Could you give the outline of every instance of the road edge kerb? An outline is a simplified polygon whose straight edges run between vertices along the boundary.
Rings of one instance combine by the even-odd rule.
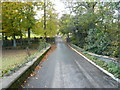
[[[40,61],[43,57],[49,50],[51,47],[51,45],[49,45],[49,46],[42,50],[42,52],[38,53],[34,59],[25,64],[25,66],[20,68],[19,70],[12,74],[12,75],[1,78],[0,79],[0,83],[2,86],[3,87],[0,86],[0,90],[2,89],[13,88],[17,88],[17,86],[14,85],[18,85],[19,86],[20,83],[24,81],[23,80],[27,79],[27,78],[34,69],[39,63]],[[20,81],[21,80],[23,81]]]
[[[85,56],[72,47],[68,44],[69,47],[73,50],[84,58],[88,61],[99,69],[103,72],[109,76],[113,79],[117,81],[119,83],[120,83],[120,79],[114,77],[114,75],[110,73],[96,64],[91,60],[89,59]]]

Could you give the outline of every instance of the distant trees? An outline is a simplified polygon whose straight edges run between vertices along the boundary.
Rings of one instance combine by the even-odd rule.
[[[116,11],[117,13],[117,8],[119,4],[119,2],[74,2],[76,3],[71,2],[72,4],[73,5],[69,6],[70,10],[72,10],[72,13],[74,13],[74,15],[66,15],[70,17],[65,17],[65,15],[61,18],[62,20],[61,24],[62,26],[62,28],[60,29],[63,34],[69,34],[70,36],[71,42],[85,49],[86,50],[99,54],[115,56],[116,57],[118,57],[119,53],[119,48],[118,50],[119,44],[119,39],[118,37],[120,33],[120,31],[118,27],[118,17]],[[67,24],[63,24],[65,21],[66,23]],[[63,18],[65,18],[65,19],[63,21]],[[69,22],[66,22],[67,20]]]
[[[12,37],[14,43],[13,44],[14,47],[16,47],[16,36],[19,36],[22,40],[22,36],[26,34],[27,32],[28,34],[28,44],[30,44],[30,38],[31,32],[36,34],[39,35],[43,36],[42,34],[43,32],[38,30],[42,30],[43,29],[43,25],[42,24],[44,21],[43,17],[44,17],[45,16],[40,16],[43,18],[41,18],[38,20],[35,19],[36,12],[35,9],[36,8],[42,12],[40,13],[42,13],[44,5],[42,1],[40,2],[2,2],[2,34],[4,31],[4,37]],[[47,36],[55,36],[55,35],[57,31],[57,15],[52,6],[51,8],[50,9],[50,5],[47,5],[46,8],[47,11],[46,12],[47,16],[46,17],[47,23],[46,23],[48,27],[47,28],[47,29],[43,31],[47,33]],[[53,3],[49,2],[50,3],[52,4]]]
[[[47,3],[43,5],[43,9],[42,9],[44,12],[41,19],[40,19],[36,22],[36,26],[35,29],[36,27],[35,32],[36,34],[41,35],[45,37],[47,36],[52,37],[56,36],[57,33],[59,28],[59,21],[57,16],[59,15],[55,12],[54,5],[50,2],[45,2]],[[45,5],[47,6],[44,6]],[[42,28],[39,28],[40,27]]]
[[[22,38],[24,32],[28,31],[28,42],[30,39],[30,29],[34,26],[35,20],[34,16],[35,14],[34,10],[33,12],[34,7],[34,3],[26,2],[25,3],[19,2],[3,2],[2,5],[2,30],[6,32],[5,35],[6,36],[12,36],[14,44],[13,42],[13,46],[16,47],[16,36],[20,36]]]

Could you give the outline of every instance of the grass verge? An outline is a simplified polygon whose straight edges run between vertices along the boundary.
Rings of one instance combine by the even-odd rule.
[[[0,70],[2,73],[1,72],[0,77],[7,76],[8,76],[16,71],[16,70],[25,65],[25,63],[29,62],[30,61],[34,59],[32,58],[36,58],[35,57],[41,50],[49,45],[49,44],[44,41],[41,40],[37,46],[39,47],[35,47],[38,49],[31,50],[33,49],[30,50],[29,48],[25,50],[26,49],[22,50],[6,50],[6,53],[3,53],[2,60],[2,62],[0,64],[2,63],[2,68],[1,66]]]
[[[86,51],[85,51],[81,52],[81,53],[88,58],[101,67],[114,75],[114,77],[119,78],[120,80],[120,67],[111,61],[109,62],[107,62],[100,60],[94,56],[89,55]]]
[[[34,58],[35,55],[37,54],[38,50],[30,50],[30,54],[32,55],[28,56],[27,55],[26,50],[5,50],[7,51],[3,52],[4,54],[2,56],[2,63],[1,61],[2,67],[0,69],[2,72],[2,73],[1,77],[5,75],[5,76],[9,75],[15,71],[17,69],[24,65],[25,63]]]
[[[113,74],[115,78],[119,78],[120,80],[120,67],[116,64],[113,62],[112,61],[108,62],[103,61],[96,57],[89,54],[88,53],[88,52],[82,49],[77,46],[73,45],[69,45],[74,48],[79,52],[83,54],[85,56],[91,60],[95,63],[102,68],[106,70],[112,74]]]

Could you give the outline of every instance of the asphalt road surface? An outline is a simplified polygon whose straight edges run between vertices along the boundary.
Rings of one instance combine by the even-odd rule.
[[[64,44],[60,38],[58,38],[56,39],[57,43],[57,47],[55,51],[51,54],[48,57],[46,61],[42,63],[42,68],[39,70],[38,70],[34,72],[38,74],[37,75],[33,77],[30,77],[24,85],[24,88],[118,88],[118,83],[110,77],[105,74],[98,69],[81,56],[75,52],[66,45]]]

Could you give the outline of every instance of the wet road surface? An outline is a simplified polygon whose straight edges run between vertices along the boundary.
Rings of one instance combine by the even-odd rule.
[[[118,83],[115,81],[113,79],[102,72],[94,66],[91,64],[81,56],[75,52],[66,45],[63,43],[61,39],[59,39],[55,40],[59,43],[56,44],[57,47],[55,51],[51,54],[48,57],[46,61],[42,63],[42,68],[39,70],[35,70],[36,76],[32,77],[30,77],[24,85],[24,88],[118,88]]]

